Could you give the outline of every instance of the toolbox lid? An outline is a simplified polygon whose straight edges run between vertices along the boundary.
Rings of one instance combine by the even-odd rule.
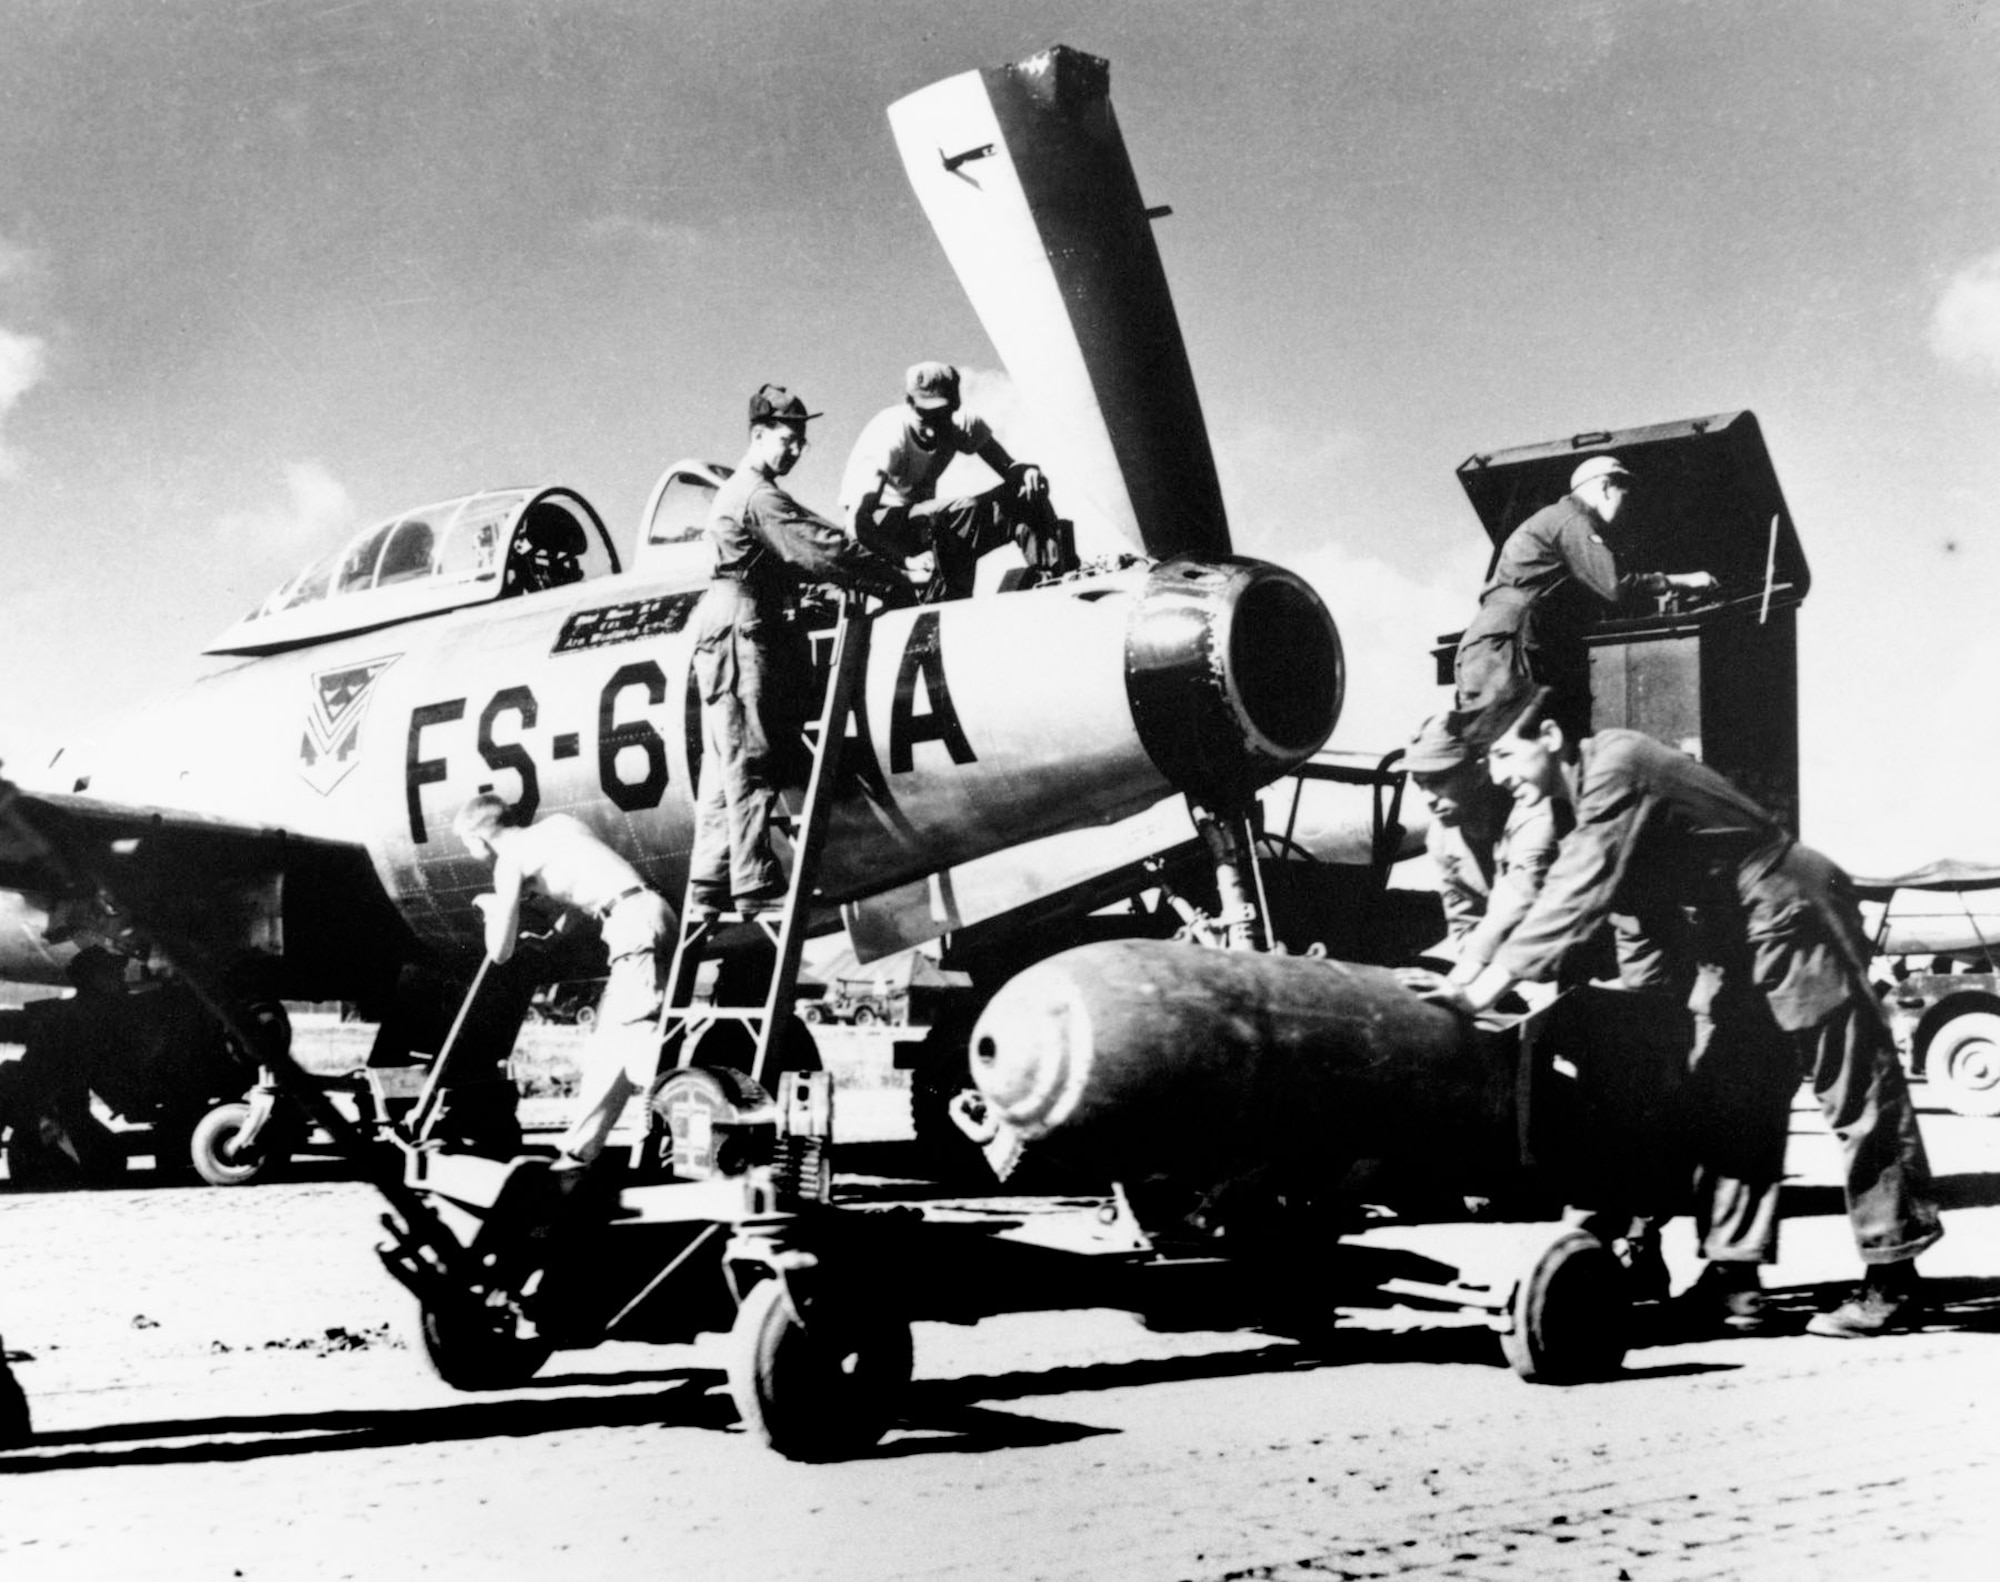
[[[1613,454],[1631,471],[1634,488],[1626,508],[1633,520],[1632,546],[1619,557],[1625,569],[1676,572],[1707,570],[1719,579],[1724,597],[1761,594],[1770,570],[1774,603],[1796,604],[1809,588],[1810,574],[1754,412],[1744,410],[1643,427],[1585,432],[1549,442],[1471,456],[1457,468],[1458,477],[1493,544],[1495,560],[1505,539],[1524,519],[1567,494],[1572,473],[1590,455]]]

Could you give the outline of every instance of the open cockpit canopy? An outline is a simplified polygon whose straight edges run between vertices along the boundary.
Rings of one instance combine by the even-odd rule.
[[[664,574],[694,570],[705,575],[713,554],[704,533],[708,512],[721,485],[732,475],[732,467],[689,458],[670,465],[654,484],[644,512],[634,556],[633,570]]]
[[[621,564],[599,517],[583,497],[564,488],[519,488],[480,492],[406,512],[369,527],[286,581],[254,610],[205,648],[210,654],[256,654],[304,645],[496,599],[535,593],[617,573]]]

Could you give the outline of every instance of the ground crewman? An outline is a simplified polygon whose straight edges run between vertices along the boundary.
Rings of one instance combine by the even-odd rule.
[[[752,914],[776,908],[787,890],[786,872],[771,842],[771,826],[782,786],[801,781],[802,735],[812,685],[808,637],[797,619],[798,592],[809,583],[829,582],[875,595],[890,604],[907,604],[914,595],[900,564],[849,538],[840,527],[799,504],[779,484],[806,449],[809,413],[800,397],[768,383],[749,399],[749,450],[711,504],[706,530],[714,555],[712,580],[693,617],[693,668],[701,700],[703,749],[690,875],[690,901],[699,912]]]
[[[1712,590],[1717,582],[1709,572],[1629,574],[1620,569],[1614,528],[1627,514],[1632,477],[1618,457],[1599,454],[1576,467],[1566,496],[1525,519],[1507,538],[1480,596],[1480,607],[1460,638],[1453,668],[1458,709],[1481,710],[1510,687],[1525,683],[1551,688],[1555,713],[1574,737],[1586,733],[1590,722],[1590,686],[1586,634],[1593,624],[1635,594]]]
[[[1058,575],[1076,569],[1071,526],[1054,514],[1044,473],[1034,464],[1014,460],[981,417],[961,411],[961,377],[952,365],[929,360],[907,370],[905,402],[882,411],[865,426],[849,456],[840,494],[842,512],[860,541],[900,560],[928,553],[934,558],[934,571],[920,598],[925,604],[972,594],[978,558],[1008,542],[1017,545],[1031,568]],[[946,467],[959,455],[976,455],[1002,480],[978,494],[937,500],[935,491]]]
[[[1519,980],[1546,980],[1618,910],[1649,916],[1682,910],[1696,919],[1691,948],[1739,998],[1761,1003],[1784,1040],[1743,1027],[1738,1052],[1781,1066],[1763,1087],[1768,1126],[1782,1138],[1791,1091],[1802,1067],[1845,1154],[1847,1213],[1867,1274],[1857,1295],[1810,1321],[1812,1333],[1842,1337],[1867,1337],[1915,1323],[1922,1303],[1914,1259],[1942,1235],[1925,1149],[1893,1041],[1865,975],[1865,943],[1849,881],[1835,864],[1802,844],[1719,774],[1635,731],[1609,730],[1579,741],[1564,731],[1545,688],[1503,697],[1492,706],[1490,760],[1494,777],[1519,795],[1567,802],[1575,817],[1538,898],[1487,967],[1467,985],[1440,987],[1433,996],[1470,1014],[1489,1008]],[[1754,1239],[1762,1215],[1773,1251],[1781,1148],[1767,1180],[1743,1179],[1739,1201],[1719,1207],[1739,1218],[1743,1236]],[[1733,1034],[1737,1018],[1727,995],[1707,1007],[1711,1018]]]
[[[638,870],[571,815],[557,812],[525,828],[517,823],[512,809],[496,795],[482,793],[469,800],[454,822],[454,830],[472,853],[494,861],[494,891],[474,898],[482,912],[488,957],[499,965],[511,959],[520,936],[523,900],[532,894],[599,923],[610,964],[595,1031],[583,1057],[578,1116],[561,1141],[562,1165],[578,1168],[596,1159],[631,1095],[647,1090],[656,1071],[666,943],[672,917],[667,903],[645,883]]]

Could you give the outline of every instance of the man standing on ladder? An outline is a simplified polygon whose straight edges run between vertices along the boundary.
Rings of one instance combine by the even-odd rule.
[[[912,603],[913,591],[897,563],[849,538],[841,528],[798,503],[776,482],[793,468],[807,445],[806,424],[813,417],[802,400],[784,388],[765,384],[749,399],[749,451],[712,502],[706,529],[715,557],[711,584],[694,616],[694,670],[701,700],[703,751],[688,897],[696,915],[734,912],[748,917],[777,909],[787,893],[786,873],[771,844],[771,826],[782,784],[804,780],[798,769],[811,674],[808,639],[797,618],[797,594],[806,583],[830,582],[876,595],[888,604]]]
[[[469,800],[454,822],[454,830],[472,854],[494,860],[494,891],[474,898],[484,917],[488,957],[498,965],[510,960],[518,943],[523,898],[531,893],[598,920],[611,963],[594,1034],[584,1057],[578,1116],[562,1140],[558,1169],[578,1170],[595,1160],[631,1096],[649,1086],[658,1060],[657,1029],[670,910],[663,897],[646,885],[638,870],[570,814],[557,813],[525,828],[514,822],[512,809],[496,795],[483,793]]]

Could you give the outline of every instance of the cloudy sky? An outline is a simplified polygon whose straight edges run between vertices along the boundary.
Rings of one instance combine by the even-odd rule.
[[[801,496],[830,506],[848,444],[918,357],[995,361],[904,181],[883,109],[929,81],[1062,41],[1111,59],[1114,101],[1148,202],[1174,207],[1159,232],[1224,478],[1237,545],[1312,575],[1342,623],[1356,672],[1341,744],[1393,746],[1428,700],[1428,643],[1470,612],[1486,548],[1452,471],[1471,452],[1746,407],[1758,412],[1816,578],[1802,621],[1806,835],[1858,869],[1951,854],[2000,860],[2000,189],[2000,7],[1973,0],[1324,4],[682,3],[675,1],[0,0],[0,524],[0,758],[144,696],[342,528],[484,485],[536,479],[580,488],[625,538],[660,467],[681,455],[734,459],[746,392],[767,378],[795,385],[829,413],[797,478]]]

